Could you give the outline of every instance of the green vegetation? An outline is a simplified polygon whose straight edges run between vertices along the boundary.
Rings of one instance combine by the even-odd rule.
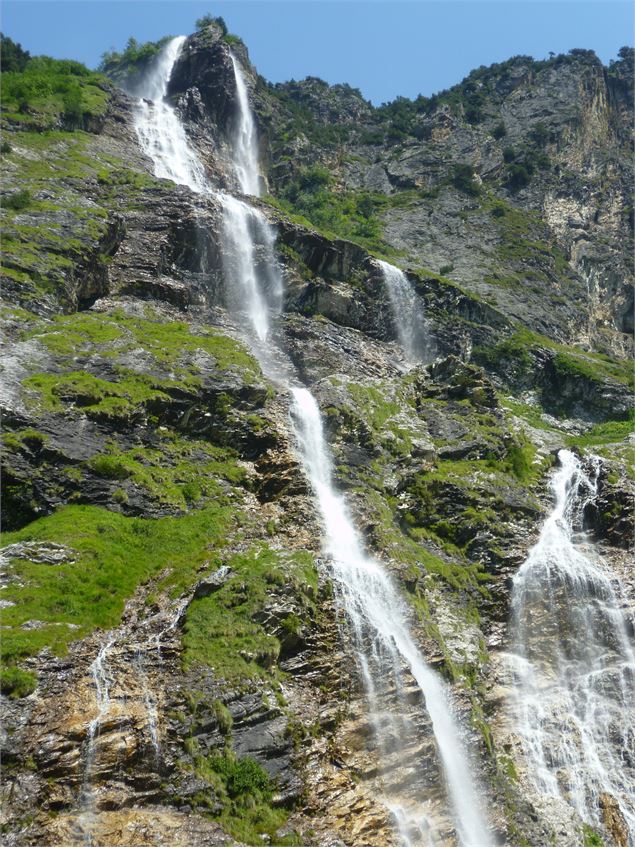
[[[23,72],[30,59],[30,53],[24,50],[21,45],[15,42],[10,38],[0,32],[0,66],[3,72]]]
[[[103,52],[98,70],[103,74],[116,76],[133,75],[141,70],[160,50],[166,44],[171,40],[173,36],[168,35],[154,42],[151,41],[140,43],[133,37],[129,38],[123,51],[119,52],[115,50]]]
[[[194,328],[185,322],[167,321],[157,312],[148,306],[145,317],[127,314],[123,309],[118,308],[109,313],[92,313],[86,312],[54,317],[52,321],[25,334],[25,338],[36,338],[54,354],[71,359],[80,352],[121,353],[141,348],[153,355],[158,364],[168,367],[178,379],[185,380],[193,374],[192,368],[178,363],[186,354],[202,351],[213,357],[219,369],[242,374],[250,380],[260,377],[260,369],[255,359],[236,341],[211,328],[204,326]],[[143,375],[137,375],[140,382],[144,381]]]
[[[0,693],[7,695],[14,699],[18,699],[27,696],[34,691],[37,685],[37,678],[35,674],[24,670],[14,665],[0,669]]]
[[[474,174],[472,166],[467,164],[455,164],[453,167],[452,184],[460,191],[470,196],[475,197],[480,194],[480,187],[474,178]]]
[[[194,740],[192,746],[195,773],[213,786],[213,793],[211,797],[201,791],[194,799],[195,804],[213,816],[233,838],[250,845],[260,845],[266,837],[267,843],[279,847],[292,847],[300,843],[295,835],[276,836],[277,831],[287,822],[288,814],[284,809],[272,808],[274,786],[266,771],[251,757],[237,758],[230,749],[202,756]],[[218,812],[219,802],[223,811]]]
[[[10,209],[16,211],[22,210],[28,207],[31,202],[31,195],[29,191],[25,189],[23,189],[2,198],[2,204],[3,208]]]
[[[605,847],[605,843],[602,837],[596,832],[594,828],[584,822],[582,825],[584,844],[583,842],[583,847]]]
[[[111,480],[129,480],[135,486],[149,493],[157,504],[185,509],[220,495],[222,490],[219,479],[238,484],[244,480],[245,472],[237,463],[234,451],[212,445],[207,442],[179,438],[174,432],[162,433],[154,448],[137,447],[121,453],[113,446],[107,448],[108,452],[98,454],[87,462],[88,467],[99,476]]]
[[[54,566],[23,558],[13,558],[8,570],[10,582],[2,596],[16,605],[3,609],[2,658],[9,666],[48,647],[58,654],[63,654],[69,642],[84,637],[97,628],[108,629],[119,624],[125,601],[139,585],[165,569],[167,573],[162,582],[176,589],[192,582],[199,567],[210,558],[210,552],[225,545],[234,510],[220,498],[202,509],[183,516],[157,519],[127,518],[96,506],[66,506],[48,517],[40,518],[17,532],[5,533],[4,545],[22,542],[54,542],[69,547],[68,561]],[[22,629],[22,624],[31,619],[43,622],[38,628]]]
[[[522,328],[515,331],[511,336],[491,346],[475,347],[473,353],[475,361],[500,373],[505,375],[506,379],[513,381],[529,375],[534,367],[534,354],[541,349],[553,352],[553,364],[556,374],[563,378],[570,376],[598,383],[609,381],[618,383],[634,388],[634,376],[630,363],[612,358],[604,354],[590,352],[577,349],[573,346],[564,345],[526,329]]]
[[[98,249],[108,230],[106,209],[86,199],[86,181],[95,176],[98,169],[106,167],[106,163],[93,148],[93,136],[80,131],[72,132],[46,131],[34,132],[21,130],[12,134],[11,152],[7,155],[3,173],[7,187],[21,187],[12,193],[8,203],[6,195],[3,199],[3,274],[21,283],[19,293],[21,302],[41,304],[43,297],[55,293],[65,302],[68,296],[67,274],[74,264],[85,260]],[[15,213],[28,208],[28,216]]]
[[[312,558],[308,554],[300,553],[285,555],[262,545],[231,557],[226,563],[232,569],[231,577],[210,596],[196,599],[189,605],[184,630],[184,662],[186,667],[200,664],[212,667],[216,676],[233,683],[256,678],[271,678],[280,649],[280,640],[266,633],[257,621],[258,615],[271,593],[287,594],[291,591],[296,597],[304,599],[307,609],[313,608],[309,596],[316,596],[317,576]]]
[[[384,197],[366,192],[336,191],[331,188],[331,174],[324,168],[316,165],[299,169],[292,181],[287,184],[276,199],[269,199],[283,211],[292,215],[304,225],[317,228],[330,237],[350,239],[369,249],[383,253],[394,252],[382,239],[383,228],[377,213],[387,202]]]
[[[228,28],[223,18],[219,16],[215,17],[209,13],[197,19],[195,23],[197,31],[200,31],[212,25],[218,26],[221,30],[223,36],[228,35]]]
[[[302,101],[302,85],[310,84],[323,90],[324,96],[328,96],[329,87],[327,83],[315,77],[309,77],[302,83],[290,82],[283,85],[269,86],[268,93],[279,101],[287,118],[282,121],[273,140],[273,147],[280,161],[292,161],[286,150],[289,144],[295,139],[304,136],[314,145],[319,147],[336,148],[344,143],[350,136],[352,127],[342,124],[324,122],[316,119],[309,105]],[[337,87],[340,91],[351,92],[361,98],[361,92],[345,84]]]
[[[91,119],[104,114],[109,99],[108,84],[104,77],[91,71],[81,63],[73,60],[58,60],[46,56],[30,57],[25,53],[18,54],[19,45],[13,45],[8,68],[3,67],[2,78],[2,114],[4,118],[18,124],[25,122],[41,128],[53,126],[61,118],[68,129],[89,128]],[[2,39],[3,51],[8,47]]]
[[[581,448],[591,448],[609,444],[613,444],[624,441],[635,432],[635,424],[632,413],[629,419],[620,421],[610,420],[593,426],[582,435],[566,436],[565,441],[566,445]]]
[[[146,317],[131,316],[118,309],[108,314],[87,312],[55,317],[51,322],[26,332],[24,337],[37,339],[56,355],[63,372],[33,374],[22,383],[32,392],[32,403],[51,411],[67,410],[72,415],[77,408],[94,419],[122,417],[128,418],[140,412],[156,414],[155,410],[168,400],[170,392],[197,392],[201,385],[200,371],[191,356],[198,351],[206,353],[213,358],[219,370],[240,374],[245,381],[256,380],[260,375],[259,367],[251,355],[237,342],[206,327],[199,327],[195,333],[188,324],[163,320],[149,308]],[[97,354],[114,361],[107,379],[93,375],[88,368],[77,371],[75,357],[83,353]],[[116,356],[141,348],[154,358],[155,367],[148,372],[140,372],[116,364]],[[222,412],[223,397],[217,397],[217,411]]]

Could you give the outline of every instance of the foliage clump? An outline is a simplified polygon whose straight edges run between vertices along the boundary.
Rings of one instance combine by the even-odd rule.
[[[34,113],[40,116],[39,124],[49,125],[61,117],[66,127],[70,129],[82,128],[92,116],[101,115],[105,110],[108,100],[107,86],[103,77],[91,71],[83,64],[74,60],[59,60],[46,56],[28,57],[28,53],[18,59],[15,54],[8,65],[16,70],[2,70],[2,108],[6,116],[17,122]]]
[[[203,30],[212,25],[218,26],[221,30],[223,36],[228,35],[228,29],[224,19],[220,16],[215,17],[210,12],[195,20],[197,32]]]
[[[120,52],[113,49],[102,54],[101,61],[98,67],[99,71],[107,75],[120,75],[137,70],[139,66],[143,66],[159,52],[163,46],[169,42],[173,36],[169,35],[155,41],[149,41],[140,43],[133,37],[129,38],[124,49]]]
[[[382,238],[383,228],[377,213],[385,203],[385,198],[363,191],[343,191],[333,188],[331,175],[327,169],[317,165],[301,168],[292,180],[285,185],[275,203],[288,213],[297,215],[304,219],[303,223],[315,226],[327,234],[355,241],[370,249],[385,253],[389,249]]]
[[[0,66],[3,72],[23,72],[30,59],[30,53],[22,48],[20,44],[15,42],[10,38],[0,32]]]
[[[13,665],[0,669],[0,693],[8,696],[14,699],[18,699],[27,696],[33,692],[37,685],[37,678],[35,674]]]
[[[474,177],[474,172],[472,166],[465,164],[457,164],[453,166],[452,183],[456,189],[469,196],[474,197],[480,195],[480,188]]]

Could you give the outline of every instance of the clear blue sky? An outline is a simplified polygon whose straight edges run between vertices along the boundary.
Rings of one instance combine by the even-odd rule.
[[[576,47],[593,49],[606,64],[623,45],[633,43],[633,7],[629,0],[455,0],[411,0],[407,2],[376,0],[327,2],[323,0],[288,0],[284,2],[229,0],[3,0],[1,30],[33,53],[79,59],[94,68],[105,49],[122,48],[130,35],[141,41],[193,32],[195,20],[206,12],[223,16],[231,31],[242,37],[259,72],[273,82],[314,75],[333,83],[348,82],[376,104],[400,96],[428,95],[460,81],[472,68],[497,62],[522,53],[541,58]]]

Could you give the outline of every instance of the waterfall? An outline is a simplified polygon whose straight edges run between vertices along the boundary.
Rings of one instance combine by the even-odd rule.
[[[452,717],[452,706],[446,689],[440,678],[428,667],[409,633],[406,608],[392,582],[378,562],[364,554],[361,541],[354,527],[343,499],[333,488],[329,458],[324,439],[321,417],[316,401],[306,388],[292,388],[293,415],[303,463],[317,498],[324,525],[326,550],[332,562],[333,579],[347,615],[368,691],[375,698],[389,686],[402,689],[402,666],[408,669],[424,696],[442,762],[460,839],[463,847],[487,847],[491,841],[479,809],[479,803],[457,727]],[[380,746],[387,745],[389,740],[380,738]]]
[[[188,144],[184,128],[174,110],[165,100],[168,85],[172,70],[186,38],[182,36],[173,39],[159,52],[146,72],[130,92],[144,98],[139,101],[135,124],[135,128],[142,148],[153,161],[155,176],[186,185],[197,193],[205,193],[207,189],[205,174],[198,158]]]
[[[86,742],[86,748],[83,779],[80,797],[82,811],[79,818],[80,834],[84,847],[92,847],[92,828],[94,812],[94,802],[91,784],[92,773],[95,760],[95,745],[102,722],[110,708],[110,680],[107,668],[107,661],[108,655],[114,643],[114,637],[103,644],[89,669],[92,678],[97,709],[97,714],[89,723]]]
[[[316,495],[325,530],[324,546],[332,562],[332,575],[336,591],[349,622],[369,702],[373,704],[397,694],[387,714],[374,721],[381,750],[392,746],[391,737],[399,738],[400,727],[399,704],[405,670],[412,676],[425,702],[442,763],[455,824],[462,847],[488,847],[492,844],[472,779],[469,762],[452,715],[453,708],[448,689],[424,661],[408,630],[408,612],[394,585],[377,561],[366,556],[342,496],[335,491],[318,405],[308,389],[293,387],[283,363],[275,372],[278,383],[293,396],[291,418],[301,460]],[[260,211],[220,191],[216,195],[223,206],[222,248],[228,303],[235,317],[246,316],[251,344],[265,371],[272,374],[275,349],[270,334],[271,317],[280,309],[283,291],[281,271],[274,254],[274,232]],[[257,194],[259,181],[255,132],[240,66],[232,56],[239,112],[233,167],[244,192]],[[433,830],[418,802],[414,811],[394,796],[383,798],[393,815],[403,847],[433,847]],[[166,90],[170,72],[167,63],[158,62],[156,72],[165,74],[160,90]],[[209,185],[200,186],[194,174],[188,184],[196,191],[213,193]],[[153,134],[144,128],[138,133],[142,143]],[[161,157],[162,152],[147,144],[148,154]],[[153,120],[153,114],[144,109],[139,120]],[[186,163],[192,154],[180,150],[179,159]],[[179,51],[169,44],[170,55],[176,60]]]
[[[421,359],[429,353],[428,349],[429,343],[423,317],[423,305],[404,273],[398,268],[385,261],[376,260],[382,271],[383,276],[391,307],[393,321],[400,344],[407,360],[414,362]]]
[[[635,654],[620,600],[596,549],[584,529],[584,511],[596,496],[598,464],[591,475],[586,473],[579,458],[567,449],[559,452],[560,467],[552,479],[554,506],[541,531],[540,536],[513,581],[511,624],[515,686],[512,705],[516,727],[524,748],[530,780],[538,793],[567,801],[588,825],[602,826],[602,809],[608,801],[618,804],[626,828],[630,831],[629,846],[635,846]]]
[[[271,317],[280,311],[283,291],[282,276],[274,254],[275,233],[263,214],[258,210],[227,194],[222,194],[221,199],[223,209],[222,236],[222,258],[225,282],[225,295],[229,309],[235,314],[246,313],[248,321],[259,342],[265,342],[270,332]]]
[[[239,63],[231,53],[237,97],[237,123],[233,147],[233,163],[240,187],[243,194],[260,196],[260,177],[258,163],[258,150],[255,126],[252,112],[249,105],[248,92],[243,73]]]

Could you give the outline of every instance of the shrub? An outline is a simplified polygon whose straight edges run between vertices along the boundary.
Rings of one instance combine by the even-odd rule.
[[[452,264],[449,264],[441,266],[439,272],[441,276],[445,276],[450,273],[454,270],[454,265]]]
[[[4,155],[8,154],[12,152],[12,148],[10,144],[10,143],[5,140],[1,142],[0,147],[0,152]]]
[[[2,206],[5,208],[15,210],[22,210],[29,206],[31,199],[30,191],[23,189],[2,198]]]
[[[4,667],[0,672],[0,692],[15,699],[24,697],[32,693],[35,689],[37,685],[37,677],[32,673],[15,666]]]
[[[72,128],[76,128],[81,126],[83,118],[82,99],[80,87],[76,85],[63,94],[63,116],[67,124]]]
[[[504,148],[503,153],[503,158],[505,162],[509,164],[515,160],[516,154],[513,148],[508,146]]]
[[[140,44],[134,37],[130,37],[122,53],[114,50],[103,52],[98,70],[103,73],[110,74],[132,70],[138,65],[144,64],[159,52],[164,45],[171,40],[172,36],[168,35],[155,42],[148,41]]]
[[[225,736],[229,735],[231,732],[233,724],[233,719],[230,711],[221,700],[216,699],[212,703],[212,710],[217,721],[220,732]]]
[[[529,133],[530,138],[537,146],[544,146],[549,139],[550,135],[549,131],[543,122],[537,122]]]
[[[126,479],[130,476],[131,472],[118,457],[107,454],[102,454],[93,458],[90,463],[91,467],[97,475],[105,479],[120,480]]]
[[[515,193],[525,187],[530,183],[531,175],[531,170],[524,164],[514,163],[509,166],[507,173],[507,181],[506,183],[509,190]]]
[[[506,136],[506,128],[503,122],[501,121],[492,129],[492,134],[495,139],[499,140]]]
[[[0,33],[0,65],[3,72],[22,72],[28,63],[30,58],[30,53],[22,49],[21,45],[15,42],[10,38]]]
[[[452,183],[458,190],[470,196],[478,196],[480,193],[480,187],[475,183],[472,166],[465,164],[455,164],[453,168]]]
[[[195,23],[197,31],[201,31],[214,24],[220,27],[223,36],[228,36],[228,29],[223,18],[219,16],[215,17],[209,13],[197,19]]]
[[[359,143],[365,145],[374,145],[372,146],[382,145],[384,141],[384,133],[379,130],[363,130],[359,136]]]
[[[222,776],[225,782],[228,794],[231,798],[235,798],[248,796],[269,798],[272,793],[270,778],[266,772],[254,759],[247,757],[237,760],[232,757],[224,755],[215,755],[210,758],[210,765],[214,771]]]

